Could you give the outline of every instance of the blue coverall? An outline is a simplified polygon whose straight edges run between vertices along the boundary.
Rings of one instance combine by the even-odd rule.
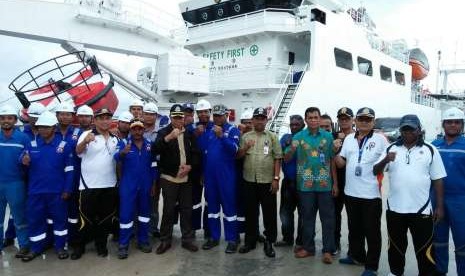
[[[460,276],[465,276],[465,182],[465,137],[462,136],[457,138],[454,142],[448,145],[444,138],[435,140],[432,144],[436,146],[440,153],[448,176],[444,180],[444,217],[435,227],[435,234],[433,242],[435,253],[436,268],[439,272],[444,274],[448,272],[449,250],[449,230],[451,230],[455,248],[455,256],[457,268],[457,274]]]
[[[220,205],[224,214],[223,219],[225,234],[225,240],[229,242],[236,242],[238,237],[237,228],[237,224],[236,195],[237,191],[236,184],[236,161],[235,157],[239,147],[239,142],[240,132],[238,128],[226,122],[222,127],[223,129],[223,136],[218,138],[212,128],[206,133],[207,137],[207,143],[205,149],[205,184],[206,198],[208,202],[208,218],[211,235],[212,240],[219,240],[221,235],[220,214]]]
[[[79,136],[84,132],[80,128],[69,126],[64,137],[58,127],[57,128],[55,134],[57,136],[62,140],[66,141],[69,145],[72,150],[73,157],[74,161],[74,180],[72,188],[70,197],[67,201],[68,215],[67,222],[68,220],[68,236],[71,243],[74,241],[76,234],[78,230],[79,214],[79,206],[78,191],[80,180],[80,172],[81,174],[80,166],[81,160],[76,154],[75,150]]]
[[[3,243],[3,225],[7,202],[10,207],[10,211],[13,216],[18,239],[19,248],[27,247],[29,243],[28,241],[27,222],[25,214],[26,194],[26,186],[24,182],[24,172],[21,164],[17,163],[19,158],[29,142],[28,137],[23,133],[17,129],[15,129],[10,137],[5,137],[3,131],[0,131],[0,216],[0,250],[2,249]]]
[[[48,144],[39,136],[36,140],[29,143],[26,149],[30,156],[31,161],[28,170],[29,175],[27,207],[27,215],[29,227],[29,235],[31,243],[31,250],[35,253],[39,253],[43,252],[45,244],[45,239],[47,235],[47,219],[50,218],[53,223],[54,245],[56,250],[63,250],[66,244],[68,232],[67,227],[67,205],[66,201],[62,199],[62,193],[71,193],[74,179],[74,162],[72,150],[69,144],[58,136],[55,136]]]
[[[213,122],[208,122],[205,126],[205,132],[197,137],[197,144],[202,151],[201,156],[202,160],[201,167],[197,170],[193,170],[190,174],[190,178],[193,182],[192,189],[192,199],[193,203],[192,218],[192,229],[197,230],[202,228],[202,220],[203,222],[203,227],[207,235],[209,236],[207,210],[204,211],[204,215],[202,217],[202,197],[203,187],[200,182],[205,168],[205,152],[204,150],[208,143],[208,138],[206,133],[210,131],[213,126]],[[191,133],[194,133],[198,125],[202,124],[198,122],[186,126],[186,130]],[[207,203],[204,204],[207,206]]]
[[[149,226],[151,211],[150,197],[151,189],[154,179],[157,179],[157,165],[156,161],[151,154],[151,144],[149,140],[144,139],[140,150],[131,139],[131,151],[122,157],[120,153],[124,148],[114,154],[114,158],[117,162],[121,162],[122,178],[119,186],[120,206],[119,214],[120,228],[119,243],[120,247],[127,247],[129,244],[136,214],[138,219],[137,236],[139,245],[149,244]]]

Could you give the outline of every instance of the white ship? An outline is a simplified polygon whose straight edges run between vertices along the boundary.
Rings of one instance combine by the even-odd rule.
[[[374,24],[363,8],[351,9],[334,0],[193,0],[181,3],[180,8],[186,27],[174,29],[163,15],[149,18],[140,14],[150,5],[148,1],[66,1],[60,4],[26,0],[17,1],[1,0],[0,4],[7,8],[13,8],[21,2],[23,14],[33,13],[31,6],[47,7],[51,14],[46,15],[69,27],[68,31],[45,30],[43,26],[17,26],[11,23],[0,25],[0,34],[4,34],[61,43],[69,49],[95,48],[156,58],[156,70],[140,70],[139,81],[150,85],[149,90],[134,84],[138,95],[151,100],[157,100],[162,109],[174,102],[196,102],[200,96],[214,103],[225,103],[231,110],[230,120],[237,123],[243,111],[257,107],[267,107],[270,111],[270,128],[275,131],[284,130],[290,114],[302,114],[308,106],[317,106],[324,113],[334,116],[340,107],[347,106],[355,110],[366,105],[376,110],[377,117],[399,117],[408,113],[415,113],[420,117],[425,128],[427,138],[431,139],[440,132],[441,103],[416,89],[418,82],[412,80],[412,68],[409,64],[409,51],[402,41],[391,42],[385,41],[376,34]],[[124,7],[133,6],[140,2],[138,7],[139,17],[135,17]],[[124,80],[124,74],[112,72]],[[40,13],[35,20],[40,22]]]

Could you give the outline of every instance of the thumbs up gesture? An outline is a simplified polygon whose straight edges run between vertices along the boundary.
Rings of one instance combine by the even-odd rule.
[[[29,166],[30,164],[31,159],[29,153],[30,152],[26,150],[22,158],[22,164],[26,166]]]
[[[128,142],[120,153],[121,156],[125,156],[126,155],[130,152],[131,148],[132,141],[130,139]]]
[[[91,132],[89,132],[86,137],[85,140],[86,144],[88,144],[93,141],[95,140],[95,135]]]

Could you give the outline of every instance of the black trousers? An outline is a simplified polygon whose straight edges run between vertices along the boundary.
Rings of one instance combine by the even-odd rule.
[[[345,196],[345,201],[348,218],[349,239],[349,247],[350,257],[359,262],[364,263],[366,269],[377,271],[378,269],[382,243],[381,234],[381,225],[382,203],[381,198],[371,199],[366,199],[348,196]],[[365,247],[365,241],[366,239],[367,249]]]
[[[160,183],[162,191],[163,201],[163,212],[160,230],[161,241],[167,242],[171,242],[173,230],[173,225],[176,213],[176,208],[178,208],[180,215],[180,223],[183,242],[193,241],[192,218],[192,184],[188,183],[174,183],[161,178]]]
[[[386,213],[387,226],[389,238],[388,259],[391,273],[395,275],[403,275],[405,264],[405,255],[408,244],[407,233],[410,230],[416,255],[418,269],[420,276],[436,275],[435,265],[433,262],[433,258],[434,254],[432,246],[433,230],[433,219],[431,215],[413,214],[402,214],[387,210]]]
[[[277,201],[276,194],[272,194],[270,190],[271,186],[271,183],[266,184],[249,182],[245,181],[244,188],[245,193],[244,197],[245,201],[245,222],[246,228],[245,243],[252,246],[255,246],[258,239],[258,230],[259,206],[261,206],[263,215],[263,222],[265,229],[264,234],[268,242],[275,242],[277,238]]]
[[[338,169],[337,172],[338,186],[339,192],[338,196],[334,198],[335,214],[336,221],[335,228],[335,244],[338,249],[340,249],[341,244],[340,243],[341,238],[342,216],[342,211],[344,207],[345,197],[344,191],[345,185],[345,168],[341,169]]]
[[[102,249],[106,247],[108,234],[112,232],[114,223],[115,216],[117,215],[118,201],[118,189],[113,187],[111,188],[87,189],[80,191],[79,198],[79,206],[80,224],[78,232],[76,234],[76,246],[84,248],[87,241],[95,240],[96,249]]]
[[[296,180],[284,178],[282,182],[281,189],[281,195],[280,208],[279,213],[281,221],[281,227],[283,238],[283,240],[289,243],[294,243],[295,226],[294,217],[295,210],[297,209],[298,216],[297,235],[295,242],[298,245],[302,245],[302,222],[301,213],[298,202],[298,193],[296,187]]]

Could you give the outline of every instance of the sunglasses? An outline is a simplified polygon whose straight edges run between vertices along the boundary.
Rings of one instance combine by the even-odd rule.
[[[373,120],[373,118],[367,117],[357,117],[357,121],[362,122],[372,122]]]

